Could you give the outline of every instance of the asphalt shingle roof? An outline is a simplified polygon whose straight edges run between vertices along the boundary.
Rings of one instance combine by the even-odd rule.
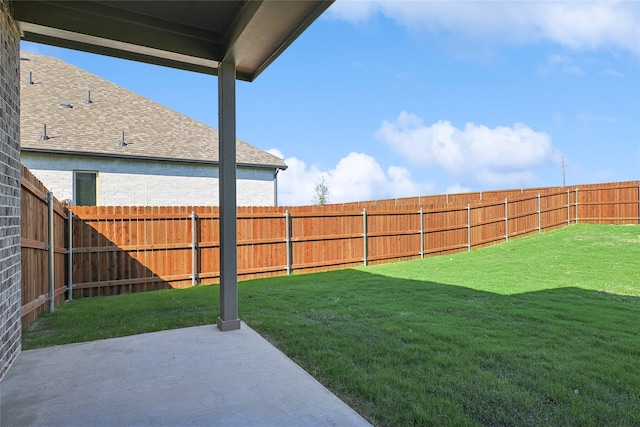
[[[218,131],[204,124],[57,58],[31,53],[21,53],[20,69],[21,105],[21,148],[29,150],[41,150],[74,153],[87,153],[120,157],[169,159],[181,161],[218,162]],[[243,141],[237,139],[237,163],[241,165],[264,166],[287,168],[283,160]],[[40,140],[46,123],[48,140]],[[126,147],[120,145],[123,130]],[[89,89],[92,103],[87,103]],[[61,105],[70,103],[72,108]]]

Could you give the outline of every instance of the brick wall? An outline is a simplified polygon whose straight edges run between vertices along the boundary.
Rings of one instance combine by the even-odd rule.
[[[0,0],[0,167],[0,338],[0,380],[21,350],[21,323],[20,318],[21,304],[21,263],[20,218],[20,179],[21,175],[19,141],[19,33],[10,16],[8,1]]]
[[[73,170],[98,171],[97,185],[98,205],[180,206],[195,205],[214,206],[219,204],[218,189],[218,168],[213,166],[179,163],[92,158],[82,156],[41,154],[23,152],[22,163],[48,188],[52,191],[58,200],[73,199]],[[275,201],[273,170],[258,168],[239,167],[237,173],[237,204],[245,206],[273,206]]]

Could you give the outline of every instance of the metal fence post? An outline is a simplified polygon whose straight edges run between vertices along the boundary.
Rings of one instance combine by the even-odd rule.
[[[49,308],[50,312],[54,312],[55,308],[55,286],[54,263],[55,244],[54,239],[54,199],[53,194],[50,190],[47,195],[48,209],[48,261],[49,273],[48,277],[49,293]]]
[[[197,217],[196,213],[192,210],[191,217],[191,230],[192,240],[191,244],[192,260],[192,286],[196,286],[198,279],[198,248],[197,223]]]
[[[73,232],[73,213],[70,209],[68,212],[68,242],[67,257],[68,279],[68,300],[71,301],[73,300],[73,260],[72,256],[73,252],[73,246],[72,242]]]
[[[541,198],[540,193],[537,194],[538,208],[538,233],[542,232],[541,231]]]
[[[575,191],[575,222],[577,225],[578,221],[578,189],[576,186]]]
[[[422,260],[424,257],[424,231],[423,218],[424,218],[422,206],[419,211],[420,227],[420,256]]]
[[[508,241],[509,230],[508,225],[508,202],[507,198],[504,199],[505,215],[505,241]]]
[[[363,260],[364,266],[367,266],[368,262],[367,257],[367,217],[366,208],[363,208]]]
[[[291,227],[290,214],[287,209],[285,212],[285,234],[286,256],[286,270],[288,275],[291,275],[292,271],[292,263],[291,256],[292,258],[291,249]]]
[[[567,225],[570,225],[570,206],[571,208],[570,199],[570,191],[571,190],[567,189]]]
[[[468,251],[471,251],[471,225],[470,220],[471,222],[470,209],[470,204],[467,204],[467,236],[468,244],[467,242]]]

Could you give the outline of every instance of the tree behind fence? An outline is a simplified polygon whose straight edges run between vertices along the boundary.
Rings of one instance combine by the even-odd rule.
[[[243,279],[374,264],[465,251],[577,222],[617,224],[640,224],[639,199],[640,181],[632,182],[547,188],[431,196],[322,206],[290,207],[238,207],[238,276]],[[71,281],[74,298],[186,286],[202,283],[217,283],[219,279],[219,236],[218,207],[183,206],[179,207],[72,207],[73,216],[64,227],[64,208],[60,208],[57,239],[57,271],[61,293]],[[42,289],[25,292],[23,284],[23,306],[43,295]],[[42,222],[33,209],[23,209],[23,214],[32,216],[31,222]],[[71,263],[63,253],[65,244],[69,252],[70,241]],[[35,274],[46,278],[45,269],[37,268]],[[31,261],[27,257],[22,269],[29,269]]]

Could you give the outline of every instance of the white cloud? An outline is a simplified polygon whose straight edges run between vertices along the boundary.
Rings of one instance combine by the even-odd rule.
[[[623,49],[640,56],[640,3],[635,1],[529,1],[525,2],[419,1],[390,1],[374,0],[368,1],[338,0],[329,10],[329,15],[358,24],[365,21],[378,12],[412,30],[446,31],[467,36],[471,39],[503,43],[537,43],[541,41],[549,41],[571,49],[580,50],[595,50],[605,48]]]
[[[578,121],[588,123],[595,122],[612,124],[621,123],[625,121],[621,118],[599,114],[595,114],[587,111],[582,112],[578,113],[577,118]]]
[[[533,169],[550,162],[557,162],[559,156],[553,147],[549,136],[542,132],[537,132],[520,122],[510,127],[500,126],[495,128],[467,123],[463,129],[456,128],[449,121],[439,121],[427,127],[419,117],[403,111],[395,121],[383,121],[375,136],[404,156],[408,161],[418,165],[440,167],[451,177],[464,178],[484,185],[501,186],[516,186],[534,183],[535,177]]]
[[[386,173],[372,156],[361,153],[351,152],[345,157],[341,159],[333,169],[323,171],[314,165],[308,166],[305,162],[293,157],[284,159],[289,168],[278,175],[278,204],[283,206],[302,205],[310,205],[315,195],[315,186],[324,179],[329,191],[329,203],[339,203],[412,196],[426,193],[432,189],[432,185],[413,182],[409,172],[406,168],[394,166],[389,167]],[[267,150],[276,156],[283,156],[278,149]]]
[[[284,159],[284,155],[283,154],[280,150],[273,148],[265,151],[281,159]]]
[[[539,67],[541,74],[552,74],[556,72],[560,72],[566,74],[572,75],[579,76],[584,74],[583,70],[578,66],[575,63],[572,59],[564,56],[558,55],[552,55],[547,58],[547,62]]]
[[[330,7],[330,11],[327,16],[348,21],[352,23],[358,24],[366,21],[377,12],[377,6],[376,2],[364,0],[351,0],[349,1],[337,1]]]
[[[323,176],[322,172],[316,166],[312,165],[308,167],[305,162],[294,157],[290,157],[285,159],[288,168],[278,174],[278,204],[286,206],[289,205],[311,205],[315,192],[314,188],[316,184],[322,181]],[[278,150],[273,149],[267,151],[279,157],[283,157]]]
[[[609,68],[603,70],[598,74],[605,76],[619,78],[623,78],[624,76],[625,75],[616,70]]]

